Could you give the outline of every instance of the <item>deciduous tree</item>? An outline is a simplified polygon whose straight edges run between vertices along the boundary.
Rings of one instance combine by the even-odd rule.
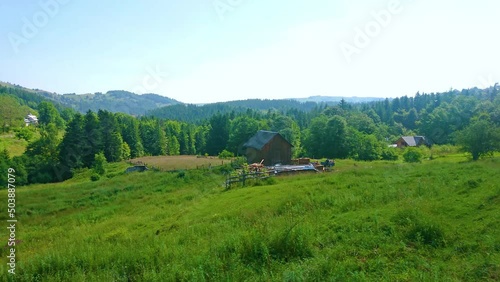
[[[468,126],[463,130],[455,133],[455,139],[457,144],[461,146],[463,150],[471,154],[473,160],[477,160],[483,156],[490,155],[494,152],[500,150],[500,129],[498,128],[486,118],[481,119],[477,118]]]

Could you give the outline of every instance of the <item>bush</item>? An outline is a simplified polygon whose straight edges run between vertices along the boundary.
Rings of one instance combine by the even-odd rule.
[[[96,173],[95,173],[91,175],[91,178],[90,176],[91,181],[98,181],[100,179],[100,175]]]
[[[235,157],[233,153],[226,150],[223,150],[218,156],[219,159],[227,159]]]
[[[451,145],[434,145],[431,150],[433,155],[435,155],[439,157],[442,157],[449,154],[454,154],[459,152],[459,147],[458,147]]]
[[[93,166],[93,170],[96,174],[100,175],[104,175],[106,172],[105,166],[107,162],[103,152],[98,153],[100,154],[95,154],[94,159]]]
[[[235,169],[240,168],[247,164],[247,160],[246,157],[239,157],[235,159],[232,162],[231,166]]]
[[[423,155],[417,148],[408,147],[403,154],[404,161],[410,163],[417,163],[422,161]]]
[[[365,135],[361,134],[359,137],[358,143],[352,153],[355,160],[362,161],[370,161],[379,160],[381,156],[382,150],[383,145],[379,142],[375,136],[371,135]]]
[[[276,179],[273,177],[267,177],[269,178],[265,178],[263,182],[264,182],[264,185],[273,185],[277,183]]]
[[[392,149],[388,148],[384,150],[383,150],[381,154],[381,159],[384,160],[390,161],[394,161],[398,160],[398,156],[395,150],[396,149]]]
[[[184,170],[180,170],[182,171],[179,171],[176,177],[179,178],[184,178],[186,176],[186,172]]]
[[[225,165],[214,167],[214,169],[212,171],[213,173],[226,175],[229,174],[234,171],[234,168],[230,165],[232,164],[223,164]]]
[[[32,140],[34,136],[34,130],[32,126],[27,126],[29,127],[23,127],[14,130],[15,132],[15,137],[19,139],[23,139],[27,141],[28,142]]]

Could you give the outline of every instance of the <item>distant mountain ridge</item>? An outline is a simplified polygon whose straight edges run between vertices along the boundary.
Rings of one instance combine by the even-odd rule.
[[[61,95],[44,92],[40,92],[39,94],[83,113],[89,110],[98,111],[99,109],[106,110],[113,112],[120,112],[136,116],[145,114],[149,111],[157,108],[172,105],[179,104],[180,102],[173,99],[155,94],[147,94],[139,95],[131,92],[120,90],[113,90],[106,93],[82,94],[65,94]]]
[[[290,99],[295,100],[303,103],[306,102],[327,103],[337,103],[341,101],[343,99],[348,103],[363,103],[377,101],[385,100],[387,98],[369,97],[359,97],[353,96],[355,97],[337,96],[326,96],[314,95],[316,96],[312,96],[305,98],[292,98]]]
[[[128,91],[120,90],[112,90],[105,93],[81,94],[70,93],[68,94],[59,94],[38,89],[31,89],[10,83],[0,82],[0,86],[19,89],[35,94],[61,105],[75,110],[79,112],[84,113],[90,110],[96,112],[101,109],[113,112],[120,112],[136,116],[146,115],[169,119],[187,120],[192,121],[207,118],[218,112],[242,112],[248,109],[264,111],[272,109],[283,111],[294,109],[305,111],[310,111],[320,104],[332,105],[337,104],[343,99],[348,103],[363,103],[383,100],[386,98],[364,97],[322,96],[312,96],[305,98],[273,99],[255,99],[239,100],[196,105],[192,104],[186,104],[171,98],[152,93],[139,95]]]
[[[248,99],[246,100],[239,100],[223,102],[212,103],[200,105],[192,104],[179,104],[170,106],[162,107],[149,111],[147,115],[159,118],[176,120],[190,122],[198,122],[209,118],[218,113],[224,114],[233,112],[238,113],[244,112],[248,109],[259,111],[277,110],[283,112],[294,110],[308,112],[316,108],[319,104],[315,102],[300,102],[295,100],[289,99],[269,100],[271,99]]]
[[[73,109],[79,112],[84,113],[90,110],[96,112],[100,109],[112,112],[120,112],[136,116],[143,115],[149,111],[158,108],[171,105],[179,104],[182,102],[156,94],[150,93],[141,95],[122,90],[113,90],[106,93],[82,94],[59,94],[38,89],[31,89],[10,83],[0,82],[0,86],[20,89],[29,92],[33,93],[62,105]]]

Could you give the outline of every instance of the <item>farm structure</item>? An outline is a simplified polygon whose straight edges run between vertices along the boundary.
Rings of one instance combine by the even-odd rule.
[[[38,118],[34,115],[33,115],[30,113],[29,113],[24,120],[26,126],[33,125],[37,125],[38,123]]]
[[[291,164],[292,150],[293,145],[280,134],[276,132],[260,130],[243,145],[248,163],[260,163],[266,166],[269,166],[277,164]]]
[[[417,147],[423,145],[424,145],[428,146],[429,144],[424,136],[403,136],[397,140],[395,145],[399,148],[412,147]]]
[[[225,187],[226,185],[226,190],[232,188],[232,184],[238,183],[243,187],[245,187],[247,182],[247,181],[251,180],[256,181],[261,181],[270,177],[274,176],[274,174],[269,172],[270,171],[260,171],[250,172],[242,171],[237,174],[238,175],[233,176],[229,175],[226,178]]]

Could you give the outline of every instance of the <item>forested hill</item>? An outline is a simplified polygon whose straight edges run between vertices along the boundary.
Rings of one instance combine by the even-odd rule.
[[[82,113],[89,111],[87,110],[97,111],[100,109],[112,112],[120,112],[136,116],[143,115],[150,110],[164,106],[178,104],[179,102],[173,99],[155,94],[146,94],[140,95],[126,91],[116,90],[114,91],[109,91],[104,94],[100,93],[90,94],[72,94],[56,95],[45,92],[40,92],[41,95],[74,109]]]
[[[194,123],[208,119],[217,113],[225,114],[230,112],[239,113],[245,112],[249,109],[257,111],[266,111],[270,110],[274,111],[285,112],[292,110],[299,111],[308,112],[318,107],[319,104],[315,102],[300,102],[292,99],[278,100],[271,100],[267,99],[263,100],[259,99],[250,99],[246,100],[241,100],[225,102],[214,103],[202,105],[185,104],[181,104],[159,108],[149,111],[147,115],[159,118],[175,120]]]
[[[84,113],[90,110],[97,112],[100,109],[112,112],[120,112],[136,116],[143,115],[150,110],[169,105],[179,104],[180,102],[173,99],[155,94],[145,94],[141,95],[121,90],[108,91],[107,93],[81,94],[58,94],[36,89],[29,89],[16,85],[5,83],[0,83],[0,93],[16,93],[25,97],[29,97],[30,102],[36,100],[39,102],[45,99],[49,100],[66,107],[71,108],[79,112]]]
[[[38,94],[37,91],[24,88],[19,86],[15,86],[3,83],[0,83],[0,126],[2,127],[2,131],[5,132],[12,128],[20,127],[24,125],[24,119],[28,113],[31,113],[38,116],[42,112],[46,112],[50,107],[50,109],[58,112],[61,118],[57,123],[62,126],[64,124],[64,120],[70,120],[74,114],[75,111],[59,103]]]
[[[100,93],[79,95],[73,94],[67,94],[60,96],[60,99],[63,104],[69,105],[78,111],[83,113],[89,110],[98,111],[99,109],[106,110],[113,112],[120,112],[136,116],[143,115],[150,110],[169,105],[179,104],[179,102],[173,99],[155,94],[146,94],[140,95],[126,91],[117,90],[113,91],[109,91],[105,94]]]
[[[307,102],[326,103],[328,104],[333,103],[337,104],[338,103],[342,100],[343,100],[348,103],[365,103],[375,101],[381,101],[385,99],[383,98],[369,97],[354,97],[334,96],[311,96],[307,98],[296,98],[292,99],[301,102]]]
[[[59,181],[70,178],[75,170],[92,167],[97,158],[112,162],[145,156],[176,155],[237,155],[241,153],[242,145],[259,130],[277,131],[293,145],[292,157],[302,157],[344,159],[349,158],[362,161],[393,160],[398,159],[398,152],[388,147],[402,136],[425,136],[428,143],[436,145],[458,145],[476,160],[500,150],[500,87],[496,85],[485,89],[451,90],[445,93],[417,94],[413,97],[403,97],[356,104],[344,101],[331,105],[283,100],[250,100],[211,104],[202,106],[190,105],[175,105],[162,109],[168,115],[162,118],[142,117],[138,118],[122,113],[114,113],[105,110],[89,111],[83,115],[64,107],[60,110],[41,96],[29,91],[10,87],[0,87],[0,115],[4,131],[33,131],[30,138],[29,134],[23,135],[28,143],[23,155],[11,158],[5,153],[3,157],[3,167],[9,167],[13,163],[17,165],[17,183],[41,183]],[[11,114],[28,110],[38,110],[39,127],[26,127],[22,124],[23,116],[16,117]],[[2,158],[0,154],[0,167],[2,167]]]

